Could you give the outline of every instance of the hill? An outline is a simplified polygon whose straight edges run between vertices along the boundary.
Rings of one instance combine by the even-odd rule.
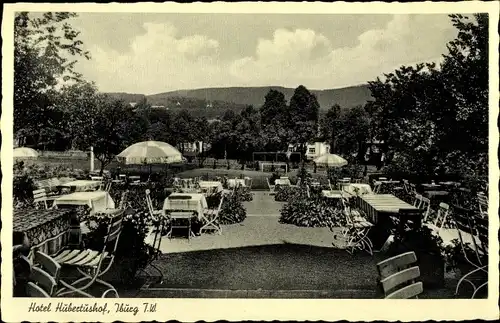
[[[122,93],[117,92],[113,93],[105,93],[111,97],[128,102],[139,102],[146,97],[148,103],[154,106],[163,106],[174,113],[182,109],[188,109],[194,117],[204,116],[210,119],[221,116],[228,109],[238,113],[248,105],[252,105],[258,108],[264,103],[265,95],[272,89],[282,92],[285,96],[286,100],[289,101],[293,94],[295,89],[282,87],[229,87],[227,88],[212,88],[174,91],[150,95]],[[345,109],[364,104],[371,99],[370,92],[366,84],[338,89],[316,90],[311,90],[312,93],[316,95],[321,108],[320,113],[324,112],[330,108],[335,103]]]
[[[147,96],[148,102],[154,105],[167,105],[170,98],[177,97],[186,97],[209,101],[217,101],[230,102],[247,105],[252,105],[259,108],[264,102],[265,95],[272,89],[282,92],[287,100],[291,98],[295,89],[294,88],[274,87],[230,87],[228,88],[212,88],[174,91],[156,94]],[[354,106],[366,103],[371,97],[370,92],[366,84],[338,89],[314,90],[310,91],[317,96],[321,109],[326,110],[335,103],[339,104],[343,108],[350,108]]]

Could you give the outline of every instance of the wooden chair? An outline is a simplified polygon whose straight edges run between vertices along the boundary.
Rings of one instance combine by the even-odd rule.
[[[88,297],[94,297],[85,290],[91,287],[94,283],[98,283],[108,288],[102,295],[104,298],[108,293],[112,292],[119,298],[117,290],[110,284],[100,279],[100,277],[107,273],[113,264],[118,244],[122,229],[123,210],[107,220],[107,231],[104,240],[102,251],[71,249],[64,249],[55,256],[54,260],[62,266],[67,266],[76,268],[83,277],[69,284],[60,278],[59,282],[62,287],[55,294],[55,296],[63,296],[72,293],[76,293]],[[88,282],[82,286],[82,283],[88,281]],[[103,267],[106,262],[107,266]]]
[[[380,284],[383,290],[385,299],[401,299],[418,298],[418,295],[423,292],[423,287],[422,282],[415,281],[420,277],[420,271],[418,266],[416,266],[417,259],[414,252],[408,252],[397,256],[392,257],[378,263],[377,268],[379,274]]]
[[[478,199],[478,204],[480,213],[484,218],[484,216],[488,216],[488,197],[483,193],[478,193],[477,195]]]
[[[478,274],[485,274],[487,279],[488,267],[488,223],[487,219],[480,216],[476,216],[473,211],[456,206],[453,206],[453,216],[463,256],[466,261],[471,265],[473,269],[461,277],[457,284],[455,294],[457,296],[461,284],[465,281],[473,287],[474,291],[471,298],[475,298],[476,293],[483,287],[487,285],[483,283],[477,287],[471,276]],[[471,256],[471,251],[474,255]]]
[[[422,195],[418,194],[416,194],[414,195],[413,206],[420,209],[420,207],[422,203]]]
[[[267,184],[269,189],[269,193],[270,195],[274,195],[275,193],[275,187],[276,187],[275,185],[271,185],[268,178],[266,178]]]
[[[426,220],[429,215],[431,211],[430,208],[430,199],[422,196],[420,196],[420,203],[418,207],[419,208],[423,210],[424,210],[424,221]]]
[[[170,211],[165,214],[170,220],[170,224],[168,234],[167,232],[167,236],[170,240],[172,237],[173,229],[184,228],[182,229],[187,229],[188,237],[188,241],[194,234],[192,228],[192,219],[196,217],[196,212],[192,211]]]
[[[57,287],[61,270],[61,266],[52,258],[44,253],[38,251],[35,253],[34,262],[35,265],[32,269],[30,280],[27,287],[27,292],[30,297],[52,297]]]
[[[222,233],[222,229],[219,223],[219,216],[222,208],[224,197],[222,195],[218,206],[217,209],[213,210],[209,210],[204,214],[207,222],[205,225],[204,224],[200,230],[200,232],[202,232],[208,230],[213,230],[219,234],[220,236]]]
[[[346,251],[352,254],[356,250],[364,250],[373,256],[373,244],[367,235],[373,226],[373,224],[369,221],[357,210],[353,210],[350,206],[349,202],[346,197],[342,194],[341,202],[347,225],[341,232],[341,234],[346,243]],[[333,239],[337,239],[335,235]]]
[[[373,191],[374,194],[378,194],[380,192],[382,184],[380,181],[376,181],[374,184]]]
[[[54,196],[47,196],[46,190],[44,189],[38,189],[33,191],[33,194],[35,207],[38,207],[39,203],[41,203],[44,205],[45,209],[48,209],[49,207],[47,201],[52,201],[56,198],[58,197]]]
[[[441,231],[446,223],[447,217],[449,213],[449,205],[445,203],[440,203],[439,206],[436,216],[436,217],[432,223],[431,222],[427,222],[428,214],[428,212],[426,215],[423,220],[423,224],[432,230],[437,234],[439,235]]]

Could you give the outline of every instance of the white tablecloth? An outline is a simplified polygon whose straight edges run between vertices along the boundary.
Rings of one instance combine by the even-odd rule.
[[[73,188],[77,192],[82,192],[89,189],[96,189],[101,185],[101,181],[83,180],[77,180],[66,183],[59,185],[62,187],[66,187]]]
[[[371,187],[367,184],[355,183],[351,183],[347,185],[343,185],[342,189],[350,194],[354,196],[359,195],[369,194],[373,194]]]
[[[292,185],[291,184],[290,180],[289,179],[285,179],[279,178],[281,179],[276,179],[275,181],[275,185],[288,186]]]
[[[164,211],[170,210],[185,211],[196,211],[198,214],[198,218],[200,218],[204,211],[204,210],[208,208],[208,205],[204,194],[198,193],[173,193],[165,199],[163,206]],[[176,197],[181,197],[180,199],[176,199]],[[184,198],[189,197],[191,198]]]
[[[61,196],[54,200],[54,206],[61,205],[73,205],[78,206],[82,205],[87,205],[91,208],[93,203],[93,212],[99,212],[104,211],[107,209],[115,209],[115,204],[108,192],[104,191],[93,191],[91,192],[76,192],[69,194]]]
[[[207,190],[215,188],[217,193],[220,192],[222,192],[223,188],[223,186],[221,182],[217,181],[199,181],[199,185],[202,190]]]
[[[339,199],[343,196],[342,195],[340,191],[333,190],[335,191],[326,190],[322,190],[322,195],[327,198]],[[350,196],[346,194],[346,197]]]
[[[245,187],[246,185],[245,180],[243,179],[228,179],[227,184],[228,182],[228,187],[235,187],[238,183],[241,186]]]

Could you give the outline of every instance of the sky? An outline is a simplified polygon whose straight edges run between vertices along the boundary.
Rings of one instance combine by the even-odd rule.
[[[400,15],[271,14],[113,13],[79,13],[78,17],[71,19],[71,25],[80,32],[81,39],[93,58],[88,61],[80,59],[77,68],[87,79],[96,83],[100,91],[151,94],[182,89],[235,86],[282,86],[294,88],[301,84],[311,89],[331,89],[366,83],[403,65],[413,65],[420,62],[438,62],[446,51],[446,43],[455,38],[456,32],[448,16],[435,14]]]

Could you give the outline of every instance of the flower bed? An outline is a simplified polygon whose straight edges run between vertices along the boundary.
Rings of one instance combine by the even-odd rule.
[[[276,188],[275,201],[282,202],[286,202],[292,197],[296,195],[298,191],[298,188],[289,186],[283,186],[278,185]]]
[[[292,224],[304,227],[338,227],[345,226],[346,222],[344,214],[341,208],[336,203],[332,203],[326,199],[320,197],[308,198],[303,191],[300,191],[290,197],[287,203],[282,207],[281,212],[280,223]]]
[[[246,217],[246,210],[242,203],[243,201],[241,193],[237,190],[234,194],[225,195],[224,199],[219,216],[219,220],[220,224],[232,224],[239,223],[243,222]],[[222,195],[220,193],[207,197],[207,204],[210,209],[214,209],[218,207]]]

